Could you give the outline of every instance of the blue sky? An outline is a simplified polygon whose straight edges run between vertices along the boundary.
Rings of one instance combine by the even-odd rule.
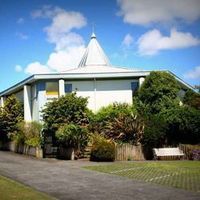
[[[34,73],[57,72],[63,71],[77,65],[89,41],[93,25],[99,42],[105,51],[113,65],[134,68],[150,70],[165,69],[170,70],[191,85],[200,84],[200,0],[170,0],[166,1],[158,0],[103,0],[99,1],[89,0],[75,0],[71,1],[67,0],[35,0],[31,1],[23,0],[14,1],[10,0],[0,0],[0,63],[0,92]]]

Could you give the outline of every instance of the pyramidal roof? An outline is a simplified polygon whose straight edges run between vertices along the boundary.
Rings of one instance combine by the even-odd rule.
[[[91,39],[83,56],[78,66],[79,67],[96,66],[109,66],[111,65],[109,61],[109,60],[101,47],[98,42],[94,33],[92,33],[91,38]]]
[[[110,73],[129,72],[134,70],[120,67],[115,67],[111,65],[109,60],[98,42],[94,33],[92,33],[90,42],[89,43],[81,60],[78,66],[78,67],[71,69],[63,71],[62,73],[82,74],[87,74],[106,73]]]

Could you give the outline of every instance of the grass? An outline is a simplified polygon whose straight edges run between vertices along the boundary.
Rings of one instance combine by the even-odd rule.
[[[5,177],[1,176],[0,177],[0,199],[3,200],[28,200],[50,200],[54,199],[45,194],[37,191],[29,187],[23,185],[19,183]]]
[[[149,162],[117,162],[112,164],[95,166],[89,166],[84,168],[105,173],[126,177],[132,179],[163,185],[187,190],[200,193],[200,161],[151,161]]]

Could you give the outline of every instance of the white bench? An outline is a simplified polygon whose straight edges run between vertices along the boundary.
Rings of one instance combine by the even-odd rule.
[[[154,155],[154,159],[160,159],[158,158],[164,159],[162,158],[166,159],[170,157],[172,158],[176,157],[180,158],[184,156],[184,154],[182,150],[181,151],[178,147],[176,148],[154,148],[153,151]]]

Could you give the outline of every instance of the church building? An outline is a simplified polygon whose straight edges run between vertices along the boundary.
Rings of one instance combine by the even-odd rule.
[[[150,73],[150,71],[129,69],[121,67],[112,66],[103,50],[99,44],[94,33],[93,32],[91,39],[79,64],[76,68],[65,71],[66,72],[59,73],[37,74],[33,75],[0,93],[0,106],[3,106],[6,97],[10,95],[15,94],[19,100],[24,103],[24,121],[41,121],[41,111],[47,102],[66,94],[77,91],[76,92],[78,96],[88,97],[88,108],[95,112],[99,110],[102,106],[106,106],[115,102],[126,103],[131,104],[135,91],[141,86],[145,79]],[[173,75],[181,84],[183,91],[188,88],[194,89],[193,88],[175,75],[169,71],[167,72]]]

